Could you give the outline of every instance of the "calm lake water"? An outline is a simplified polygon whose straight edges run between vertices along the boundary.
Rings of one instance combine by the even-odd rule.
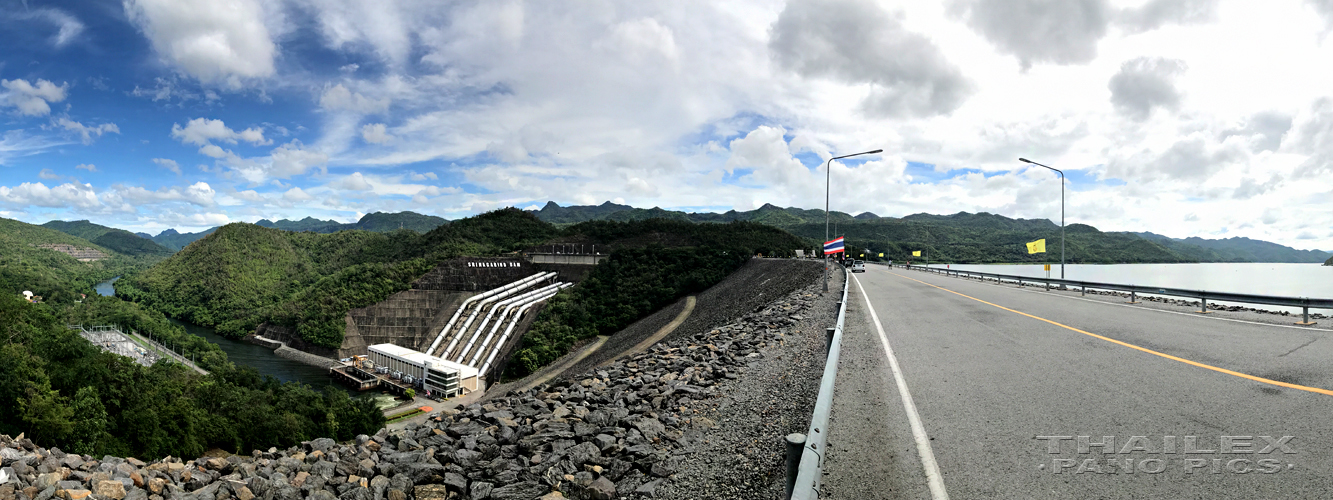
[[[1269,295],[1320,298],[1333,298],[1333,267],[1315,264],[1266,263],[1202,263],[1198,264],[1065,264],[1065,279],[1095,282]],[[1047,272],[1039,265],[948,265],[953,269],[1032,277],[1047,277]],[[1236,304],[1263,309],[1299,312],[1299,308],[1244,304]],[[1051,264],[1050,278],[1060,278],[1060,264]],[[929,267],[945,268],[945,264],[933,264]]]
[[[256,345],[227,338],[217,334],[212,329],[191,324],[170,318],[173,323],[183,326],[189,333],[203,337],[207,340],[220,346],[232,362],[240,365],[254,367],[260,374],[272,376],[282,381],[296,381],[320,388],[330,384],[342,389],[340,385],[332,384],[326,370],[277,356],[272,350]],[[97,284],[95,288],[98,294],[104,296],[114,296],[114,283],[119,277]]]

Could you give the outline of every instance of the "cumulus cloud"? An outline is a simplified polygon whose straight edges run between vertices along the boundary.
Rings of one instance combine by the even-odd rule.
[[[87,126],[79,122],[74,121],[67,118],[62,117],[56,120],[56,124],[67,131],[75,133],[80,137],[83,144],[92,144],[94,137],[99,137],[106,133],[120,133],[118,126],[113,123],[108,123],[92,126]]]
[[[438,176],[433,172],[419,173],[412,171],[414,172],[409,172],[409,178],[413,181],[438,180]]]
[[[319,101],[321,107],[327,110],[336,111],[350,111],[363,114],[377,113],[387,111],[390,103],[390,99],[375,99],[367,97],[360,93],[354,93],[341,84],[337,84],[324,92]]]
[[[318,150],[306,148],[300,141],[293,141],[273,150],[271,154],[271,168],[268,173],[271,177],[286,178],[303,174],[310,169],[326,165],[329,159],[328,155]]]
[[[1274,111],[1266,111],[1252,115],[1238,126],[1230,128],[1221,134],[1220,139],[1225,140],[1230,137],[1237,136],[1244,137],[1252,146],[1254,152],[1278,150],[1286,133],[1292,128],[1293,120],[1292,115]]]
[[[179,175],[183,174],[178,164],[175,160],[160,158],[153,158],[152,161],[159,166]]]
[[[359,171],[344,177],[330,184],[330,186],[337,189],[357,191],[366,191],[374,188]]]
[[[1141,121],[1147,119],[1155,108],[1178,109],[1183,94],[1175,87],[1174,80],[1187,69],[1183,61],[1153,57],[1141,57],[1124,62],[1119,72],[1110,79],[1108,86],[1111,91],[1111,101],[1116,110],[1133,119]]]
[[[206,83],[224,84],[232,88],[240,88],[247,79],[268,77],[274,73],[275,45],[264,19],[277,17],[278,12],[266,12],[263,3],[255,0],[126,0],[124,6],[127,16],[144,33],[159,56],[183,73]]]
[[[1088,62],[1097,56],[1097,42],[1106,34],[1112,13],[1104,0],[1071,0],[1059,1],[1037,0],[955,0],[949,10],[1003,52],[1017,56],[1024,69],[1034,63],[1079,64]]]
[[[215,192],[209,184],[201,181],[186,187],[166,187],[155,190],[150,190],[137,186],[114,185],[112,191],[126,202],[135,206],[174,201],[180,201],[203,207],[213,206],[215,202]]]
[[[171,136],[184,143],[202,146],[207,146],[213,141],[219,141],[234,144],[239,140],[251,143],[256,146],[272,144],[272,141],[264,138],[262,128],[252,127],[238,132],[227,127],[222,120],[199,118],[189,120],[186,126],[182,127],[178,124],[173,124]]]
[[[948,113],[958,108],[973,91],[973,86],[928,37],[907,30],[900,21],[873,3],[844,0],[821,1],[797,0],[788,3],[771,30],[770,49],[781,66],[805,76],[827,78],[850,84],[872,84],[873,91],[863,104],[866,111],[877,116],[925,116]]]
[[[76,169],[89,171],[94,173],[98,171],[96,166],[93,164],[80,164],[75,166]]]
[[[314,198],[299,187],[292,187],[292,188],[283,193],[283,199],[295,203],[305,202],[313,199]]]
[[[1176,180],[1197,182],[1208,179],[1228,165],[1243,158],[1240,153],[1223,145],[1212,145],[1200,135],[1196,134],[1179,139],[1163,151],[1144,150],[1124,158],[1114,158],[1107,164],[1106,173],[1108,177],[1127,180],[1147,180],[1164,178]]]
[[[1128,32],[1135,33],[1150,31],[1168,24],[1180,24],[1184,25],[1204,23],[1215,20],[1218,0],[1152,0],[1137,8],[1129,8],[1119,11],[1115,17],[1115,23]]]
[[[67,183],[52,187],[48,187],[40,182],[35,183],[23,183],[16,187],[0,186],[0,201],[15,206],[36,206],[52,208],[71,208],[92,209],[100,207],[101,205],[91,184]]]
[[[50,169],[42,169],[39,173],[39,178],[46,180],[59,180],[63,177],[57,174],[56,174]]]
[[[362,127],[361,132],[363,140],[368,143],[377,144],[386,144],[394,139],[386,131],[386,125],[382,123],[376,123],[374,124],[368,124]]]
[[[1016,56],[1024,70],[1035,63],[1051,63],[1061,65],[1083,64],[1092,61],[1097,55],[1097,45],[1113,25],[1131,34],[1153,30],[1169,24],[1198,24],[1215,19],[1217,0],[1152,0],[1138,7],[1115,9],[1105,0],[953,0],[949,7],[950,14],[960,19],[1003,52]]]
[[[0,80],[0,86],[8,91],[0,95],[5,105],[15,107],[20,114],[30,116],[42,116],[50,113],[49,103],[64,101],[66,97],[67,84],[63,83],[58,86],[49,81],[40,79],[34,84],[22,79]]]

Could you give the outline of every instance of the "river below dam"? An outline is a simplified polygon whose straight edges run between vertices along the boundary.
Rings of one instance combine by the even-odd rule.
[[[1303,263],[1200,263],[1192,264],[1065,264],[1065,279],[1093,282],[1266,295],[1319,298],[1333,298],[1333,266]],[[1061,278],[1060,265],[1057,259],[1048,273],[1041,264],[991,265],[949,264],[930,264],[930,267],[1020,276]],[[1300,312],[1300,308],[1238,303],[1243,306],[1276,311]],[[1310,312],[1332,313],[1328,309]]]
[[[261,346],[227,338],[215,333],[213,329],[191,324],[186,322],[170,319],[174,323],[183,326],[188,333],[202,337],[211,342],[220,346],[227,355],[229,360],[238,365],[254,367],[261,375],[273,376],[281,381],[294,381],[310,385],[316,388],[321,388],[327,385],[341,386],[333,384],[326,370],[278,356],[270,349]],[[100,296],[114,296],[114,283],[119,277],[95,285],[95,289]]]

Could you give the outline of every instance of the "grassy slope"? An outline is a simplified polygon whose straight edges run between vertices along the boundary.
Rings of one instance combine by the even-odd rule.
[[[53,229],[84,239],[101,246],[129,256],[151,255],[164,256],[171,254],[173,250],[124,230],[98,225],[86,220],[78,221],[50,221],[41,226]]]

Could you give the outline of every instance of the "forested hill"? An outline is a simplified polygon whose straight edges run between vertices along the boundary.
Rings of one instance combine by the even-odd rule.
[[[41,226],[53,229],[84,239],[101,246],[129,256],[151,255],[164,256],[171,254],[173,250],[125,230],[99,225],[86,220],[78,221],[49,221]]]
[[[362,230],[374,232],[389,232],[403,229],[424,233],[448,223],[446,219],[436,216],[419,214],[414,212],[405,211],[396,213],[375,212],[366,215],[354,223],[341,223],[334,220],[323,220],[310,217],[294,221],[286,219],[275,221],[265,219],[255,222],[258,226],[296,232],[331,233],[348,230]],[[149,237],[155,242],[174,251],[178,250],[218,229],[217,227],[195,233],[181,233],[173,229],[166,230],[156,236]]]
[[[1168,237],[1148,232],[1136,233],[1183,255],[1190,256],[1202,261],[1237,262],[1273,262],[1318,263],[1330,257],[1329,253],[1316,250],[1299,250],[1270,242],[1241,237],[1221,239],[1206,239],[1195,237],[1180,239]]]
[[[627,223],[597,222],[558,228],[520,210],[510,208],[459,220],[422,234],[406,230],[383,233],[355,230],[326,234],[284,231],[242,223],[228,224],[148,270],[117,282],[118,296],[154,307],[173,317],[215,328],[223,335],[242,336],[263,322],[291,326],[302,338],[319,346],[336,347],[341,344],[347,310],[374,304],[403,289],[441,261],[465,255],[493,255],[541,247],[552,242],[599,244],[603,250],[640,248],[649,246],[678,247],[703,246],[723,254],[748,257],[753,252],[787,251],[812,244],[779,229],[754,224],[708,225],[657,220]]]
[[[1330,257],[1329,259],[1325,261],[1323,265],[1326,266],[1333,266],[1333,257]]]
[[[0,217],[0,294],[16,294],[28,290],[50,302],[68,303],[79,299],[79,294],[92,294],[95,284],[137,267],[152,263],[149,257],[130,257],[84,239],[49,228]],[[62,248],[80,251],[89,250],[98,252],[106,258],[84,263],[72,256],[49,247],[62,244]]]
[[[996,214],[959,212],[951,215],[915,214],[897,218],[865,213],[855,216],[833,210],[829,215],[830,234],[846,236],[850,254],[877,258],[882,251],[884,259],[968,263],[1059,262],[1060,226],[1048,219],[1015,219]],[[1150,233],[1104,232],[1085,224],[1070,224],[1066,227],[1065,257],[1069,263],[1269,262],[1320,262],[1331,256],[1324,252],[1299,250],[1269,242],[1240,238],[1208,240],[1198,238],[1174,239]],[[824,211],[776,207],[770,203],[751,211],[730,211],[723,213],[689,213],[659,209],[641,209],[608,202],[597,206],[561,206],[549,201],[544,208],[532,212],[540,219],[557,224],[571,224],[591,220],[641,220],[654,217],[696,222],[750,221],[782,228],[799,236],[821,240],[826,235]],[[1024,243],[1046,238],[1048,253],[1028,255]],[[922,251],[922,257],[912,257],[912,251]]]

